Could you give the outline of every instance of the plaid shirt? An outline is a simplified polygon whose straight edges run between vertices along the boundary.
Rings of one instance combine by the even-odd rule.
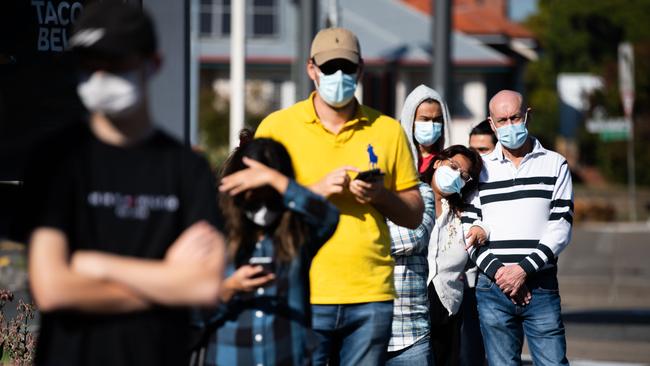
[[[284,264],[276,262],[276,280],[266,287],[258,288],[254,293],[238,293],[227,303],[219,306],[216,315],[213,319],[219,326],[216,332],[210,337],[206,358],[206,365],[304,365],[309,363],[311,353],[317,344],[311,330],[311,316],[309,298],[309,270],[312,258],[329,237],[333,234],[338,222],[339,212],[333,205],[291,180],[284,197],[285,207],[299,215],[309,228],[309,238],[292,261]],[[256,244],[251,256],[274,256],[274,245],[271,236],[267,235]],[[235,271],[235,267],[231,262],[225,272],[230,275]]]
[[[388,351],[393,352],[403,349],[413,344],[428,334],[430,329],[427,290],[427,279],[428,273],[427,250],[431,233],[435,220],[435,207],[433,191],[428,184],[420,182],[418,187],[424,202],[425,208],[421,225],[413,230],[398,226],[388,220],[387,221],[391,236],[391,253],[395,260],[394,275],[394,281],[397,295],[394,304],[391,338],[389,342]]]

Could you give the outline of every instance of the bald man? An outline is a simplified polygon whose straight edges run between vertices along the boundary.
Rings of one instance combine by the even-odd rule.
[[[489,365],[520,365],[523,336],[527,338],[534,365],[567,365],[565,331],[562,321],[557,276],[557,257],[570,241],[573,216],[573,194],[571,177],[566,158],[543,147],[538,140],[528,134],[530,108],[523,108],[523,98],[518,92],[504,90],[497,93],[489,102],[489,124],[499,139],[494,151],[484,157],[484,166],[480,178],[479,190],[472,199],[470,207],[463,212],[463,222],[470,234],[467,244],[472,244],[473,237],[470,225],[479,219],[491,229],[490,238],[486,245],[469,249],[470,255],[480,269],[476,290],[480,324]]]

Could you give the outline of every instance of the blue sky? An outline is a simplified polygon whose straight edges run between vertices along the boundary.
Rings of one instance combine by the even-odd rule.
[[[509,6],[510,18],[515,21],[521,21],[525,19],[529,14],[533,13],[537,10],[537,6],[538,0],[509,0]]]

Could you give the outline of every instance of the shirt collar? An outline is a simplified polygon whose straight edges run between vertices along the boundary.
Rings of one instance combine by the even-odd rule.
[[[503,153],[503,148],[500,142],[497,142],[495,149],[489,154],[485,158],[486,160],[495,161],[499,161],[497,160],[503,161],[507,160]],[[529,136],[533,144],[533,148],[531,152],[527,153],[524,157],[529,156],[533,157],[534,156],[546,154],[547,151],[535,137]]]
[[[315,91],[310,94],[308,99],[304,101],[305,103],[304,111],[306,114],[306,118],[303,119],[307,123],[320,123],[320,120],[315,110],[314,100],[316,93]],[[346,122],[344,126],[347,127],[355,124],[359,122],[369,122],[369,119],[365,111],[365,108],[357,100],[357,108],[354,117]]]

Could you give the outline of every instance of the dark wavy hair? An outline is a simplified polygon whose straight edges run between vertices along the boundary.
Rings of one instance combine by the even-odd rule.
[[[470,161],[471,167],[467,173],[471,176],[472,180],[466,184],[461,190],[460,194],[455,193],[447,197],[446,198],[454,212],[458,214],[462,211],[465,205],[464,199],[478,187],[479,176],[483,166],[482,159],[478,153],[462,145],[453,145],[441,151],[432,161],[443,161],[451,158],[456,155],[462,155]],[[433,183],[431,179],[428,183]]]
[[[496,145],[496,144],[498,140],[493,130],[492,130],[488,120],[486,119],[477,124],[475,127],[473,127],[469,134],[470,137],[474,135],[490,135],[493,144]]]
[[[228,194],[219,194],[219,205],[225,217],[229,255],[237,266],[244,264],[251,255],[260,229],[248,219],[244,213],[246,209],[255,209],[264,204],[270,209],[282,212],[281,218],[271,227],[263,229],[272,232],[276,258],[281,261],[287,262],[297,255],[299,248],[304,244],[307,234],[307,227],[294,213],[284,207],[282,195],[269,186],[264,186],[232,196]],[[277,171],[290,178],[295,177],[291,159],[285,147],[277,141],[266,138],[259,138],[251,141],[237,149],[221,170],[221,178],[247,168],[243,161],[243,157],[251,158]]]

